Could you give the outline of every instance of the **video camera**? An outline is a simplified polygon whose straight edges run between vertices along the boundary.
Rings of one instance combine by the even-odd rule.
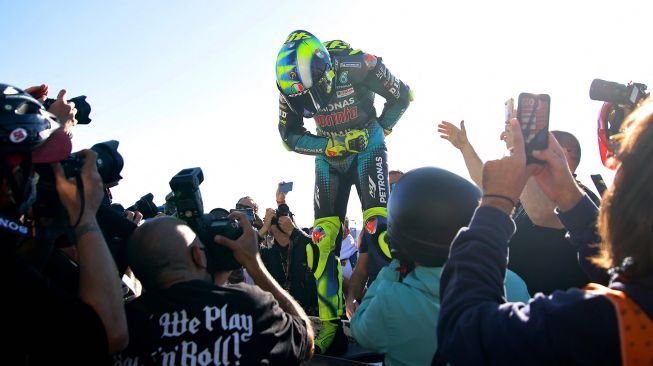
[[[91,108],[89,103],[86,100],[87,96],[83,95],[82,96],[78,96],[68,100],[70,102],[74,102],[77,110],[75,118],[78,124],[88,124],[92,121],[90,117]],[[55,102],[55,99],[47,98],[43,104],[46,110]]]
[[[180,170],[169,182],[173,194],[166,195],[166,208],[169,202],[174,205],[174,212],[177,217],[185,221],[194,231],[205,246],[207,254],[207,270],[212,274],[219,271],[226,271],[240,268],[241,264],[235,259],[231,250],[216,243],[213,239],[215,235],[221,235],[233,240],[239,238],[243,232],[238,221],[227,218],[229,211],[220,208],[212,210],[209,214],[204,214],[203,203],[199,186],[204,180],[202,169],[198,167]]]
[[[607,167],[612,167],[608,161],[609,157],[615,155],[619,148],[619,142],[617,137],[621,130],[621,126],[626,116],[637,104],[641,100],[650,94],[646,92],[647,86],[641,83],[630,83],[626,85],[600,79],[594,79],[591,84],[590,89],[590,99],[605,102],[599,114],[597,132],[600,154],[603,165]]]

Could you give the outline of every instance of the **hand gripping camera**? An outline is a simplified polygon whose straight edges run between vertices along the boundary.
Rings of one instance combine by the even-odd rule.
[[[203,203],[199,186],[204,180],[202,169],[197,167],[180,170],[169,182],[172,192],[166,199],[174,203],[176,216],[186,222],[195,232],[206,248],[207,258],[207,270],[212,274],[219,271],[233,270],[241,267],[240,263],[236,261],[231,250],[216,243],[213,239],[215,235],[221,235],[233,240],[241,236],[243,232],[238,221],[227,218],[229,211],[222,209],[215,209],[204,215]]]

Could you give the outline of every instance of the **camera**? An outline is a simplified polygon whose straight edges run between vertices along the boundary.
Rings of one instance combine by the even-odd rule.
[[[127,210],[132,211],[137,211],[141,213],[144,219],[154,218],[159,213],[159,209],[153,201],[153,197],[154,197],[152,193],[148,193],[140,198],[135,204],[127,208]]]
[[[280,229],[281,229],[278,224],[278,219],[283,216],[288,216],[292,218],[292,214],[290,211],[289,206],[285,204],[282,204],[278,206],[277,210],[275,210],[275,215],[271,220],[271,224],[275,225]]]
[[[645,84],[639,83],[630,83],[626,85],[600,79],[594,79],[591,84],[590,89],[590,99],[598,101],[610,102],[616,104],[627,106],[635,106],[641,99],[647,95],[646,91],[647,87]]]
[[[93,145],[90,149],[97,153],[96,165],[99,173],[102,179],[103,183],[107,184],[119,181],[121,178],[120,173],[124,165],[124,160],[117,150],[119,142],[115,140],[110,140]],[[83,159],[73,155],[61,162],[65,174],[67,178],[74,177],[79,174],[84,163]]]
[[[78,96],[68,100],[75,103],[75,107],[77,111],[75,118],[76,118],[78,124],[89,124],[91,121],[90,115],[91,109],[90,104],[86,100],[87,96],[83,95],[82,96]],[[43,104],[46,110],[55,102],[55,99],[47,98]]]
[[[615,137],[621,132],[621,126],[626,116],[641,100],[650,94],[646,92],[647,86],[642,83],[630,83],[626,85],[600,79],[594,79],[591,84],[590,89],[590,99],[605,102],[602,107],[599,114],[597,134],[599,145],[599,149],[600,155],[603,165],[609,168],[614,168],[611,157],[615,155],[620,146],[619,139]]]
[[[204,214],[203,203],[199,186],[204,180],[202,169],[197,167],[180,170],[169,182],[172,192],[166,198],[166,207],[173,207],[176,216],[186,222],[197,235],[205,246],[207,255],[207,270],[212,274],[219,271],[226,271],[240,268],[241,264],[235,259],[231,250],[216,243],[213,239],[215,235],[221,235],[233,240],[239,238],[243,232],[238,221],[228,219],[229,211],[219,208],[213,209],[209,214]]]
[[[153,201],[153,197],[154,197],[152,193],[148,193],[140,198],[134,205],[128,207],[126,210],[133,211],[138,211],[143,215],[143,219],[149,219],[155,217],[159,213],[159,209]]]

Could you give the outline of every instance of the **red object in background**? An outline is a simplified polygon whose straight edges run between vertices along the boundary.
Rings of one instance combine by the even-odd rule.
[[[43,84],[38,87],[28,91],[29,94],[34,98],[38,100],[40,100],[40,98],[45,97],[48,95],[48,86],[45,84]]]
[[[610,143],[608,133],[608,120],[610,111],[613,104],[605,101],[600,111],[598,119],[597,134],[599,149],[601,160],[603,165],[608,168],[613,169],[610,164],[607,163],[608,155],[613,156],[614,152],[610,146]]]

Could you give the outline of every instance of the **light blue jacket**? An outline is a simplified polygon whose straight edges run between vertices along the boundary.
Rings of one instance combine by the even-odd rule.
[[[393,260],[388,266],[382,269],[367,291],[359,307],[351,320],[352,335],[362,347],[385,355],[384,365],[430,365],[437,346],[436,330],[440,307],[439,290],[441,267],[417,267],[406,276],[403,281],[399,283],[398,260]],[[511,290],[516,289],[519,294],[519,301],[528,301],[529,297],[524,283],[514,272],[507,283]],[[513,291],[508,291],[510,300]]]

